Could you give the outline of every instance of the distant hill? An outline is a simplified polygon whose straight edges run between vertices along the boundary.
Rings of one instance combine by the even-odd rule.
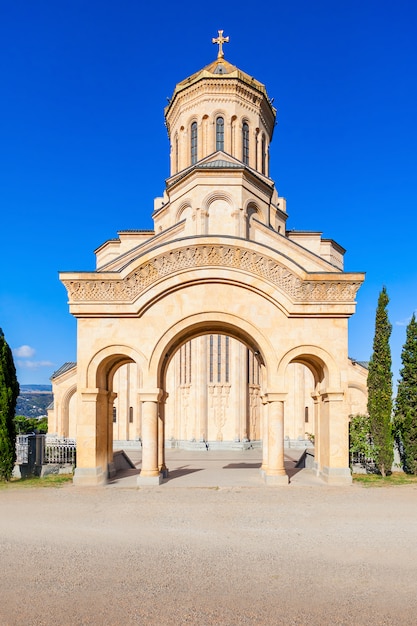
[[[43,385],[41,384],[27,384],[25,385],[21,384],[20,387],[20,391],[25,393],[30,392],[44,392],[51,393],[52,391],[52,385],[48,384]]]
[[[34,417],[41,417],[47,415],[47,406],[51,403],[53,398],[51,385],[34,385],[20,385],[20,394],[17,400],[17,402],[15,414],[33,418]]]

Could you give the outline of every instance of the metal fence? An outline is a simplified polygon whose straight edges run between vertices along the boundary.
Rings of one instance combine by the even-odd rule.
[[[27,464],[29,460],[29,441],[28,439],[29,435],[17,435],[16,440],[16,463],[20,465]]]
[[[372,457],[367,457],[366,455],[359,453],[352,453],[351,456],[351,468],[361,468],[368,473],[372,473],[376,472],[376,468],[375,461]]]
[[[46,464],[67,465],[75,465],[76,461],[76,440],[68,438],[60,438],[41,435],[26,434],[24,435],[17,435],[16,440],[16,463],[19,465],[28,465],[32,462],[42,465]],[[35,459],[35,453],[31,448],[31,443],[36,438],[38,442],[36,453],[36,462]]]
[[[67,465],[65,464],[75,465],[76,461],[76,442],[74,439],[66,438],[53,438],[46,436],[45,443],[45,447],[44,464],[50,464]]]

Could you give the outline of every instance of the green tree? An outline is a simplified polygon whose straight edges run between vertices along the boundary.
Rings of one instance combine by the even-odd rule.
[[[392,409],[392,387],[391,354],[389,342],[392,328],[388,318],[387,306],[390,301],[384,286],[378,298],[375,325],[375,333],[373,345],[373,353],[369,363],[368,380],[368,410],[370,426],[370,433],[374,446],[374,456],[376,465],[382,476],[386,476],[391,470],[393,459],[393,432],[391,419]]]
[[[349,449],[351,457],[363,455],[367,459],[373,458],[373,448],[370,441],[370,431],[369,416],[367,415],[357,414],[359,415],[351,416],[349,426]]]
[[[48,417],[36,418],[27,418],[26,416],[18,415],[14,419],[16,431],[17,434],[26,434],[36,432],[43,433],[47,433],[48,425]]]
[[[12,353],[4,337],[4,332],[0,329],[0,480],[4,480],[8,481],[11,477],[15,460],[15,424],[14,419],[16,403],[19,392],[19,385],[16,377],[16,373]]]
[[[406,340],[403,348],[401,357],[403,366],[400,372],[400,377],[395,405],[395,412],[394,419],[395,431],[400,443],[400,449],[404,470],[409,473],[417,474],[417,323],[414,313],[407,328],[406,335]]]

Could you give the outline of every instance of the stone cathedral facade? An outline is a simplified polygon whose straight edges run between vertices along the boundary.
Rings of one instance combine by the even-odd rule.
[[[170,142],[170,173],[163,196],[155,199],[153,215],[154,229],[125,231],[96,250],[96,271],[60,274],[67,289],[71,313],[77,318],[77,363],[67,363],[53,375],[54,408],[49,411],[49,432],[77,438],[77,465],[74,482],[89,485],[102,483],[112,471],[113,446],[142,443],[142,469],[138,482],[158,485],[165,470],[164,450],[168,446],[201,448],[261,446],[263,455],[262,474],[268,484],[288,483],[283,464],[283,447],[315,439],[315,466],[318,474],[328,482],[349,482],[348,441],[348,416],[366,410],[366,368],[347,357],[347,320],[355,311],[355,295],[365,276],[343,271],[343,247],[317,232],[286,231],[286,205],[270,176],[269,149],[277,115],[264,85],[224,59],[222,44],[227,41],[219,30],[217,59],[177,85],[164,113]]]

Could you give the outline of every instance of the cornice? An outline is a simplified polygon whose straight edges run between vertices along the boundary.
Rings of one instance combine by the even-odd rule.
[[[328,303],[354,303],[356,293],[363,281],[363,274],[348,274],[340,272],[306,274],[302,276],[296,274],[281,262],[260,252],[248,249],[243,246],[204,243],[186,246],[181,246],[168,250],[145,261],[123,278],[118,272],[111,276],[107,273],[89,273],[85,275],[79,274],[71,276],[62,273],[61,279],[68,292],[70,304],[103,303],[131,304],[149,288],[165,278],[187,270],[192,271],[199,269],[213,269],[213,280],[219,280],[217,270],[226,269],[241,271],[267,281],[284,292],[289,299],[295,303],[309,303],[313,304]]]

